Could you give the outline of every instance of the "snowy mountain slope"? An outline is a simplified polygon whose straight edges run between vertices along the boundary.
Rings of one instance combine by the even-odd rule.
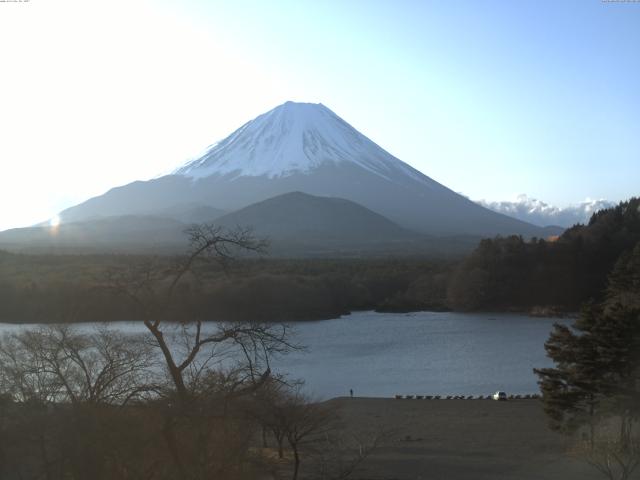
[[[198,179],[215,174],[241,176],[264,176],[271,178],[287,176],[297,173],[309,174],[322,165],[329,164],[352,163],[387,180],[395,173],[400,172],[420,180],[420,174],[382,149],[322,104],[315,104],[287,102],[245,124],[222,141],[210,147],[203,156],[177,169],[172,173]]]
[[[357,203],[387,218],[405,228],[434,235],[473,235],[520,234],[528,236],[542,236],[546,233],[541,228],[487,209],[454,192],[396,158],[363,135],[323,105],[287,102],[247,123],[220,142],[209,148],[203,156],[189,162],[168,175],[145,182],[137,182],[113,189],[103,195],[61,212],[62,221],[76,221],[99,216],[142,214],[146,215],[169,210],[177,204],[192,203],[204,205],[231,212],[260,201],[286,193],[297,191],[318,196],[343,198]]]
[[[578,223],[586,224],[594,213],[602,209],[614,207],[616,203],[602,199],[587,199],[577,204],[571,205],[561,208],[523,194],[513,201],[490,202],[483,200],[476,201],[481,205],[492,210],[541,226],[552,225],[559,225],[567,228]]]

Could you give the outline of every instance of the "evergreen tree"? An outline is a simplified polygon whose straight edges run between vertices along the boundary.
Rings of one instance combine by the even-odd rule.
[[[539,384],[543,395],[544,409],[549,418],[551,428],[564,433],[572,433],[584,425],[588,425],[590,433],[589,437],[592,442],[595,422],[598,411],[598,389],[593,379],[598,377],[599,371],[596,349],[591,337],[587,334],[580,335],[578,326],[574,324],[574,330],[564,325],[556,324],[545,346],[548,356],[552,358],[556,364],[556,368],[533,369],[540,378]]]
[[[570,433],[582,426],[589,426],[591,442],[593,441],[595,424],[604,416],[620,418],[620,443],[628,443],[633,423],[640,420],[640,242],[630,253],[621,256],[610,276],[606,293],[606,299],[600,304],[585,307],[580,317],[571,328],[557,324],[545,345],[548,355],[556,364],[554,368],[535,369],[543,395],[544,408],[549,417],[552,428]]]
[[[516,236],[483,240],[472,254],[461,263],[452,276],[448,291],[448,301],[451,307],[464,310],[529,309],[541,306],[567,311],[577,311],[583,303],[592,299],[605,301],[607,277],[623,252],[630,251],[640,240],[640,196],[621,203],[616,207],[599,211],[593,215],[588,225],[577,225],[567,230],[559,237],[549,241],[534,239],[528,241]],[[623,267],[635,272],[635,285],[638,286],[638,269],[640,261],[636,254],[628,253],[627,259],[635,259],[633,264]]]
[[[608,286],[606,292],[606,302],[608,305],[621,304],[630,307],[640,307],[640,276],[640,242],[638,242],[632,251],[623,253],[616,263],[609,277]]]

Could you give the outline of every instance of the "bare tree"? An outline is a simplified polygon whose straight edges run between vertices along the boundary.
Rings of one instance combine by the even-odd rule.
[[[331,422],[334,418],[335,413],[326,406],[317,403],[313,403],[306,397],[299,392],[294,392],[285,402],[284,408],[287,413],[286,418],[285,435],[293,453],[294,459],[294,469],[292,479],[297,480],[301,461],[301,449],[305,442],[310,440],[315,436],[320,435],[329,427]]]
[[[277,447],[278,458],[283,459],[287,432],[289,421],[289,411],[287,407],[292,387],[299,384],[294,381],[293,385],[280,378],[272,377],[265,383],[261,389],[255,392],[245,409],[245,413],[259,424],[261,428],[262,444],[264,448],[268,448],[268,436],[272,436],[276,443]]]
[[[206,224],[193,226],[188,230],[190,249],[188,254],[177,259],[174,265],[168,267],[154,262],[131,266],[125,271],[113,271],[109,273],[106,286],[119,292],[137,304],[143,316],[143,324],[153,337],[162,354],[167,371],[179,401],[186,402],[200,387],[197,382],[218,353],[227,353],[231,350],[240,355],[236,360],[236,365],[241,364],[243,368],[235,368],[248,373],[243,379],[258,384],[270,375],[269,358],[276,353],[284,353],[294,346],[288,342],[286,326],[251,322],[230,322],[205,325],[203,319],[190,312],[175,312],[180,326],[180,333],[175,335],[175,323],[167,324],[168,315],[172,310],[172,301],[181,284],[188,278],[199,284],[198,264],[213,260],[226,269],[239,252],[263,253],[267,245],[266,240],[255,238],[250,229],[225,230],[221,227]]]
[[[149,381],[149,368],[152,364],[152,352],[146,345],[132,337],[103,326],[88,333],[81,333],[76,328],[66,325],[54,325],[7,335],[0,339],[0,388],[16,402],[23,403],[30,402],[45,403],[100,404],[121,405],[145,391]]]
[[[333,426],[335,418],[335,413],[333,409],[318,402],[313,402],[301,392],[301,383],[290,385],[282,381],[272,380],[255,397],[249,409],[250,413],[262,426],[263,432],[267,431],[272,434],[277,444],[279,458],[283,460],[285,441],[290,449],[293,457],[293,480],[298,478],[302,457],[302,449],[308,444],[318,440],[323,434],[327,434]]]
[[[605,477],[610,480],[627,480],[631,478],[634,472],[640,465],[640,439],[628,439],[623,442],[619,439],[609,438],[600,433],[593,442],[583,442],[577,449],[576,453]]]
[[[152,350],[131,336],[103,327],[84,333],[73,327],[56,325],[4,335],[0,340],[0,390],[9,403],[5,406],[9,411],[13,470],[28,478],[115,478],[112,470],[120,465],[121,452],[134,449],[125,447],[127,435],[123,434],[123,426],[130,421],[130,412],[122,409],[132,398],[142,398],[152,374]]]
[[[307,465],[305,477],[323,480],[344,480],[353,474],[357,469],[392,433],[372,426],[357,433],[350,430],[340,421],[339,410],[330,403],[315,402],[301,392],[302,382],[290,384],[279,379],[271,379],[253,398],[248,407],[248,414],[263,427],[263,432],[268,432],[275,441],[277,446],[279,459],[285,459],[285,446],[292,456],[292,478],[296,480],[300,475],[303,459]],[[263,446],[267,439],[263,437]]]
[[[381,447],[392,434],[392,432],[374,428],[369,431],[357,434],[349,431],[342,427],[337,427],[321,438],[312,455],[312,478],[319,480],[344,480],[352,476],[371,454]]]
[[[296,346],[289,342],[287,327],[282,324],[270,324],[247,321],[206,323],[198,312],[188,310],[176,311],[173,305],[175,296],[188,286],[201,286],[200,272],[212,261],[227,269],[235,257],[242,252],[263,253],[267,245],[266,241],[255,238],[250,229],[227,230],[211,225],[198,225],[189,229],[190,250],[188,254],[178,258],[171,267],[155,261],[132,266],[125,271],[112,271],[107,280],[107,286],[118,291],[137,305],[143,317],[142,321],[161,354],[168,379],[164,395],[167,400],[162,433],[180,478],[205,478],[213,473],[220,474],[220,458],[215,459],[213,444],[220,434],[232,437],[228,413],[230,400],[251,394],[263,386],[271,376],[270,360],[273,355],[285,353]]]

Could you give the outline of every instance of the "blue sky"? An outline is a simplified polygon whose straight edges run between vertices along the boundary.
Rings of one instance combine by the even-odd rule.
[[[0,40],[6,47],[0,53],[5,69],[0,81],[0,131],[4,133],[0,148],[4,174],[0,179],[0,202],[19,202],[22,208],[1,214],[0,228],[33,223],[111,187],[171,170],[207,145],[221,139],[244,122],[287,100],[322,102],[382,147],[441,183],[474,199],[509,200],[522,193],[562,207],[588,198],[625,199],[640,191],[640,4],[593,1],[277,1],[158,1],[114,2],[69,0],[65,2],[32,1],[20,4],[0,3]]]

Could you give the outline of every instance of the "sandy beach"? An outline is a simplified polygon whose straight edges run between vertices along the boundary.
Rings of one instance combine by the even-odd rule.
[[[356,397],[332,399],[327,403],[338,407],[344,422],[353,431],[362,432],[378,427],[396,432],[373,454],[352,478],[391,479],[476,480],[490,479],[557,480],[577,479],[586,480],[602,478],[591,466],[567,453],[570,446],[569,439],[548,429],[540,400],[512,400],[504,402],[489,400],[404,400]]]

